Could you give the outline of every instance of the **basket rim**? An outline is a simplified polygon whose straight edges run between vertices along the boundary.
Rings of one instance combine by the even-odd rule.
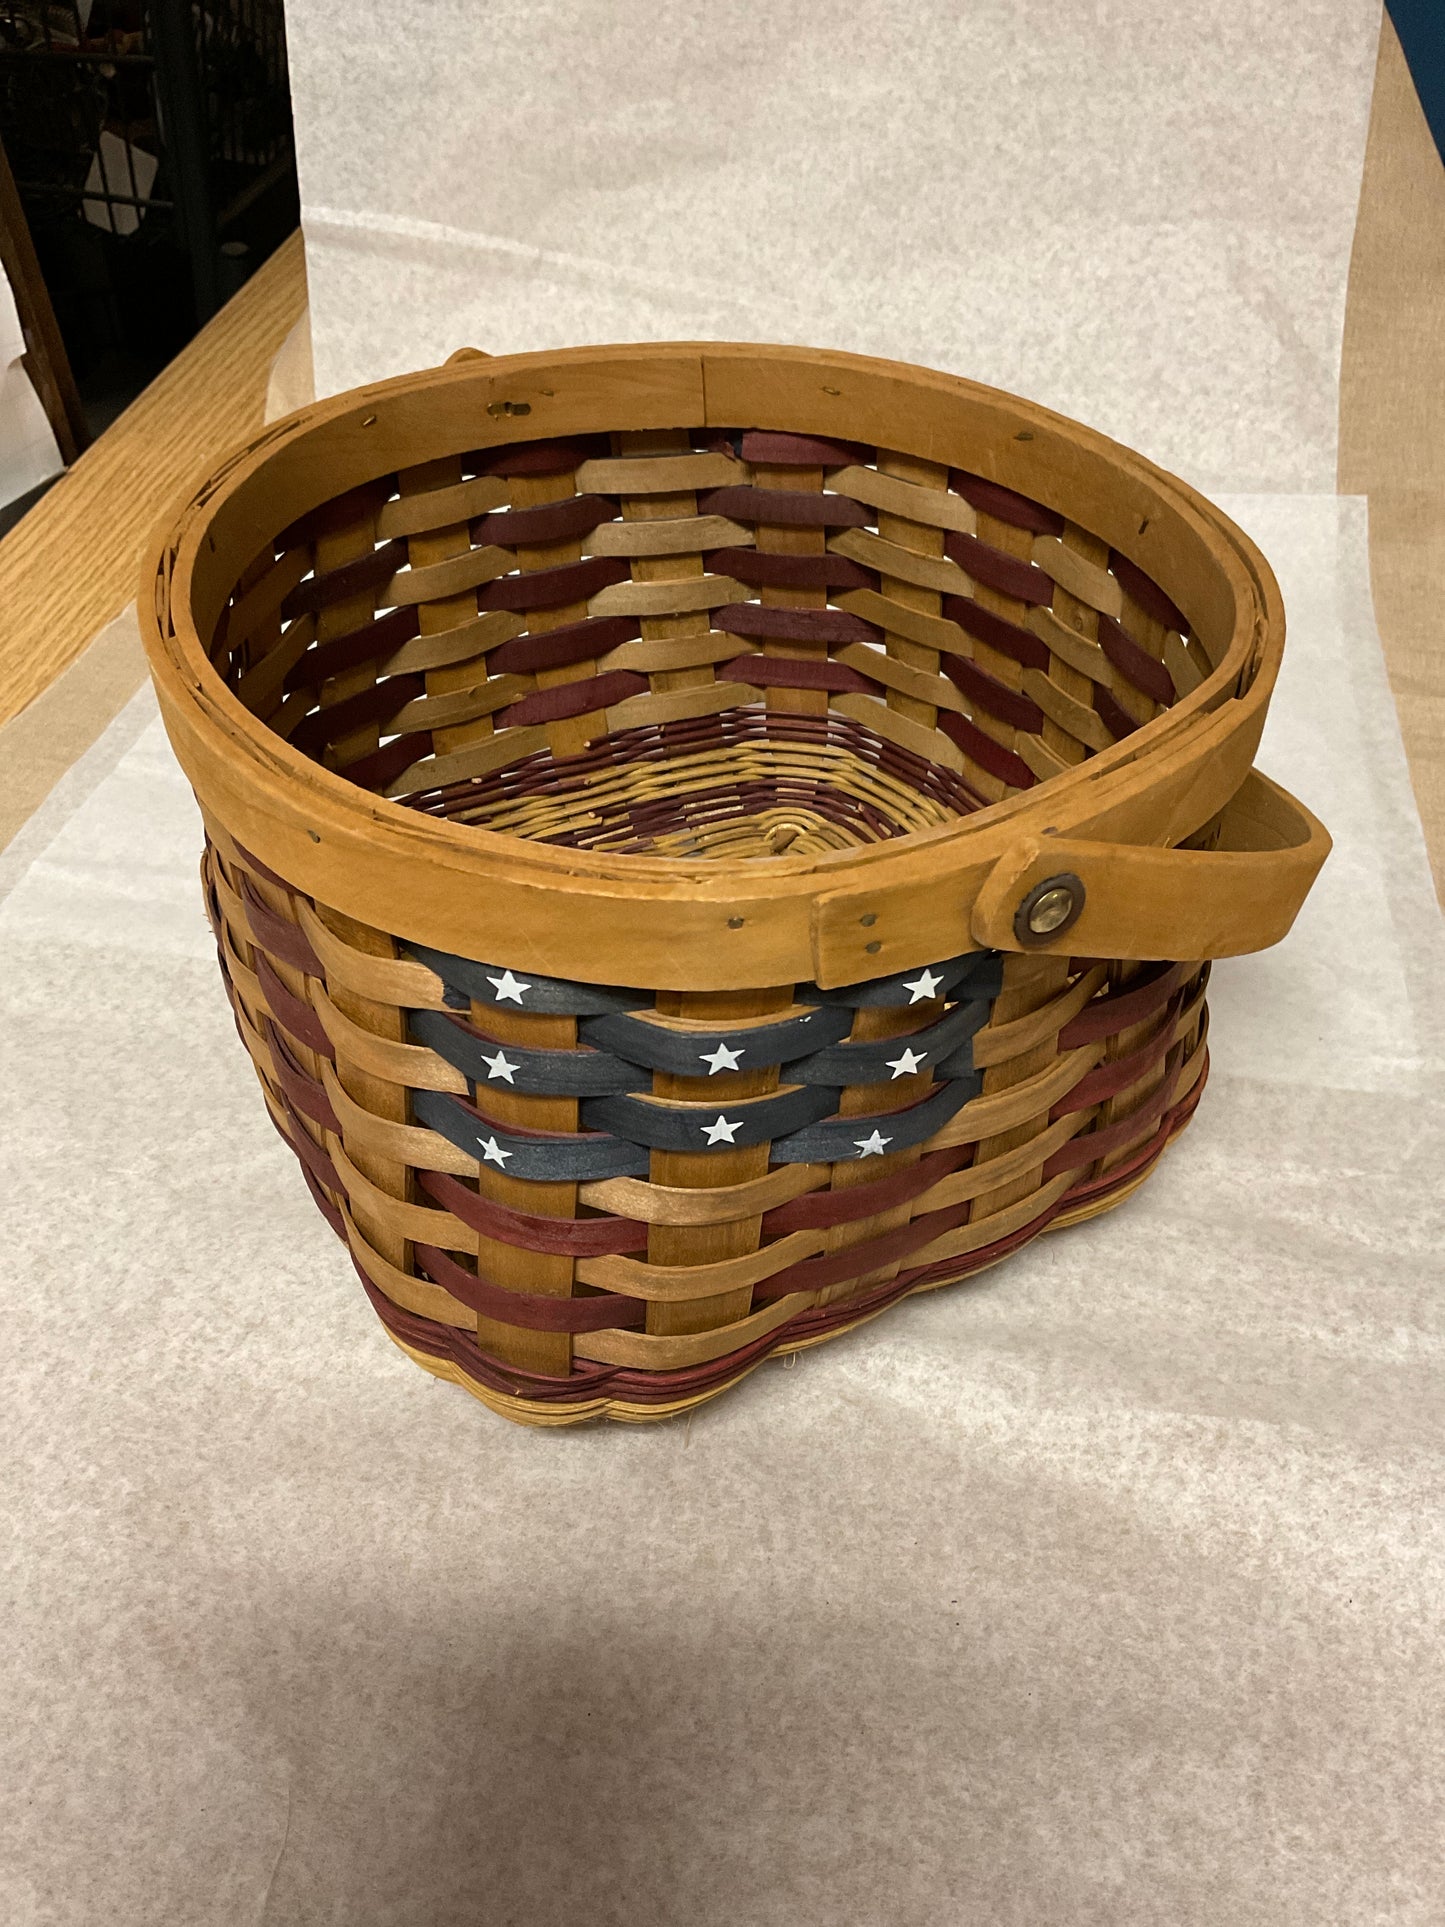
[[[970,932],[971,903],[996,863],[1024,838],[1055,833],[1160,845],[1190,835],[1230,800],[1250,767],[1285,641],[1282,599],[1270,567],[1243,531],[1195,489],[1122,444],[1042,406],[954,374],[839,351],[758,344],[681,342],[594,346],[469,359],[359,388],[300,409],[246,442],[182,498],[151,542],[140,587],[139,623],[169,736],[201,804],[271,868],[331,906],[385,931],[484,957],[505,928],[508,963],[583,980],[741,988],[789,981],[852,982],[978,946]],[[242,704],[208,660],[196,616],[197,601],[235,583],[214,529],[228,516],[243,526],[256,496],[288,471],[329,481],[316,500],[402,464],[393,451],[443,421],[459,450],[618,426],[731,426],[747,424],[870,442],[957,463],[964,421],[980,434],[967,459],[989,478],[1033,494],[1050,464],[1093,493],[1106,540],[1139,524],[1120,546],[1172,594],[1182,567],[1229,604],[1229,638],[1211,675],[1168,710],[1087,762],[952,823],[810,858],[675,858],[564,849],[422,814],[363,790],[288,745]],[[853,930],[868,905],[871,951]],[[526,401],[524,436],[513,412]]]

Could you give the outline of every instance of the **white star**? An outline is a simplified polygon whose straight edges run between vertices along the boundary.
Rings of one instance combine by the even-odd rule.
[[[489,1079],[501,1079],[510,1084],[514,1084],[514,1072],[521,1066],[508,1061],[503,1051],[499,1050],[495,1056],[489,1056],[485,1053],[481,1053],[483,1061],[489,1065]]]
[[[910,1004],[935,998],[943,980],[941,975],[931,970],[924,970],[917,979],[904,982],[903,987],[911,992]]]
[[[728,1120],[720,1113],[714,1124],[701,1127],[710,1145],[721,1141],[732,1145],[736,1131],[741,1127],[741,1120],[735,1121]]]
[[[745,1047],[732,1049],[720,1042],[713,1053],[699,1053],[700,1060],[709,1065],[709,1074],[712,1075],[725,1070],[738,1070],[740,1056],[745,1054]]]
[[[520,1005],[527,990],[531,987],[530,983],[518,980],[508,968],[501,977],[488,975],[487,980],[494,986],[497,1002],[510,1000]]]
[[[888,1137],[884,1138],[876,1127],[871,1136],[863,1140],[855,1140],[860,1158],[872,1155],[883,1155],[885,1146],[893,1140]]]
[[[909,1048],[904,1048],[899,1059],[893,1060],[885,1060],[895,1080],[901,1076],[916,1073],[927,1056],[928,1052],[916,1052]]]
[[[483,1142],[483,1161],[493,1162],[500,1168],[504,1168],[505,1161],[514,1154],[509,1151],[503,1150],[494,1136]]]

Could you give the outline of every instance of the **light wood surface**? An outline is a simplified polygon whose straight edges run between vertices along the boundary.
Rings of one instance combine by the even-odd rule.
[[[300,234],[292,236],[169,367],[157,378],[0,543],[0,725],[17,715],[60,675],[134,596],[142,549],[169,504],[228,448],[261,427],[271,361],[306,304],[304,258]]]

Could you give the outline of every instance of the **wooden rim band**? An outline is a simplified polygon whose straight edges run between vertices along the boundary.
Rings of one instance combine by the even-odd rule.
[[[513,933],[513,964],[553,976],[729,988],[811,979],[835,986],[967,948],[974,897],[1020,838],[1046,829],[1122,846],[1190,837],[1229,799],[1248,766],[1283,639],[1277,591],[1248,541],[1191,491],[1089,431],[977,385],[892,364],[804,351],[677,346],[472,360],[317,405],[245,450],[188,508],[162,545],[143,615],[167,724],[202,800],[274,871],[351,916],[459,955],[485,954],[478,900]],[[730,832],[702,869],[668,844],[558,848],[360,796],[354,783],[413,790],[424,767],[468,784],[581,741],[744,710],[761,699],[768,717],[806,717],[812,700],[963,784],[940,818],[883,825],[882,846],[855,841],[865,819],[804,814],[802,856],[758,865]],[[695,431],[684,507],[672,507],[665,456],[618,456],[608,429]],[[489,649],[509,651],[473,685],[433,686],[427,663],[482,661]],[[397,496],[387,478],[452,459],[475,472]],[[692,684],[674,686],[652,626],[671,622]],[[269,728],[217,679],[212,654],[251,701],[270,709]],[[741,656],[712,654],[710,624],[750,645]],[[379,532],[362,554],[346,548],[356,516]],[[455,516],[458,547],[432,537],[436,515]],[[634,647],[638,665],[574,673]],[[879,451],[902,445],[916,466],[907,474]],[[510,446],[524,401],[532,440]],[[697,541],[696,577],[672,558]],[[307,752],[335,758],[353,780],[319,767]],[[440,887],[409,890],[421,863]],[[663,504],[648,517],[617,503]]]

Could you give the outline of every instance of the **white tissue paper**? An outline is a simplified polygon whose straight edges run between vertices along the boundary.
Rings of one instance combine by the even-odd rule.
[[[439,362],[461,344],[500,353],[578,343],[703,338],[803,343],[896,357],[986,380],[1090,422],[1207,489],[1333,491],[1343,305],[1380,19],[1378,0],[1229,0],[1160,9],[1130,0],[916,0],[906,7],[867,0],[541,0],[304,1],[287,13],[319,394]]]
[[[1279,571],[1292,631],[1260,761],[1331,825],[1337,850],[1284,946],[1215,969],[1212,1083],[1188,1132],[1126,1206],[748,1381],[683,1424],[522,1432],[419,1372],[390,1346],[266,1116],[226,1008],[196,887],[200,821],[144,692],[0,860],[0,1238],[10,1389],[0,1413],[0,1486],[16,1538],[5,1638],[13,1708],[0,1728],[0,1916],[18,1927],[91,1919],[156,1927],[563,1927],[952,1927],[1303,1927],[1438,1923],[1445,1488],[1442,932],[1369,603],[1364,503],[1333,498],[1335,366],[1376,11],[1363,6],[1035,7],[333,6],[289,9],[321,388],[431,362],[452,348],[711,332],[821,339],[964,369],[1071,408],[1215,486]]]
[[[4,270],[0,268],[0,507],[19,498],[59,471],[63,464],[47,415],[21,360],[25,353],[24,336],[13,292]]]

